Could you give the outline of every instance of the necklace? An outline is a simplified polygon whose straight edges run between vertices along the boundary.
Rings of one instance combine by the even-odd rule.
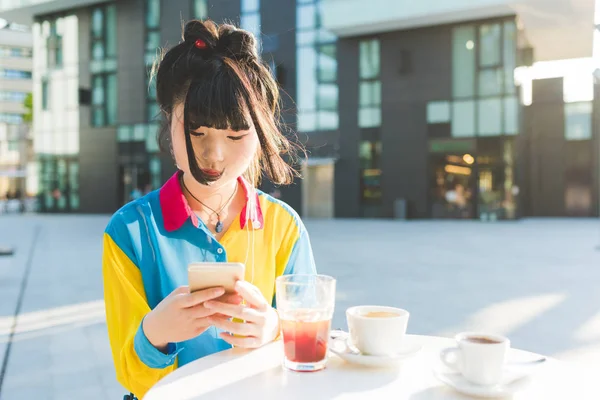
[[[184,182],[182,177],[181,182],[186,191],[198,202],[204,207],[208,209],[217,215],[217,222],[215,228],[216,233],[221,233],[223,230],[223,224],[221,220],[220,215],[225,208],[231,201],[237,192],[237,183],[235,189],[230,197],[218,211],[213,209],[205,204],[195,196],[193,194],[187,187]]]

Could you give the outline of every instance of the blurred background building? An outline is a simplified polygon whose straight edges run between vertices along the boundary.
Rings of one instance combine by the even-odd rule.
[[[344,217],[510,219],[525,216],[599,216],[600,160],[599,93],[593,79],[599,54],[594,54],[594,0],[449,0],[444,2],[397,0],[287,0],[123,0],[118,1],[16,0],[0,3],[0,17],[33,27],[33,135],[39,182],[35,182],[42,211],[110,213],[131,199],[158,187],[175,171],[171,157],[159,153],[155,138],[158,128],[156,95],[148,72],[160,46],[171,46],[180,40],[181,19],[209,18],[218,22],[231,21],[258,35],[262,54],[283,89],[284,119],[308,148],[309,156],[302,165],[304,179],[289,187],[275,188],[265,182],[263,189],[282,198],[306,217]]]
[[[32,90],[32,34],[27,27],[8,23],[8,21],[0,20],[0,200],[13,199],[22,199],[28,194],[33,195],[36,188],[27,187],[27,182],[34,182],[36,175],[32,157],[32,143],[28,121],[31,115],[31,108],[26,106]]]

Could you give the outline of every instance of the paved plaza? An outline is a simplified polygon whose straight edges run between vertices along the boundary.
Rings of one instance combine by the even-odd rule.
[[[475,221],[360,221],[354,220],[306,221],[311,237],[319,272],[338,277],[337,303],[333,326],[345,329],[344,309],[355,304],[381,304],[403,307],[411,312],[409,333],[450,336],[461,330],[485,329],[508,335],[515,347],[546,354],[600,373],[600,219],[536,219],[513,222],[482,223]],[[0,246],[15,246],[14,257],[0,257],[0,358],[2,365],[1,400],[121,399],[124,391],[115,380],[104,318],[102,295],[101,254],[102,233],[109,216],[0,215]]]

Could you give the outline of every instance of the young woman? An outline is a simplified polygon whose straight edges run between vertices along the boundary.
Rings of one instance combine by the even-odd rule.
[[[296,173],[280,156],[290,150],[291,145],[278,129],[278,89],[268,69],[260,62],[254,37],[246,31],[209,22],[191,21],[185,25],[182,42],[167,52],[156,68],[157,97],[166,123],[158,138],[171,152],[178,170],[161,188],[124,206],[111,218],[104,235],[103,271],[107,322],[118,382],[141,399],[153,384],[177,367],[207,355],[233,347],[257,348],[274,340],[279,334],[279,319],[274,307],[275,278],[283,274],[315,274],[315,267],[308,235],[299,217],[289,206],[255,189],[263,173],[276,184],[290,183]],[[239,262],[246,264],[246,280],[237,282],[235,295],[225,295],[221,287],[190,293],[187,283],[187,265],[198,261]]]

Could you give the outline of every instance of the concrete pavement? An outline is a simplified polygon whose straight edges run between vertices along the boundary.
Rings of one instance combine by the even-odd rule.
[[[549,219],[493,223],[443,221],[409,222],[387,221],[306,221],[311,237],[319,272],[337,276],[338,288],[334,327],[346,328],[343,310],[354,304],[382,304],[400,306],[411,311],[409,333],[450,336],[465,329],[486,329],[509,335],[514,347],[550,355],[600,371],[600,250],[600,220],[570,219]],[[0,400],[39,399],[121,399],[124,391],[115,381],[104,318],[100,261],[102,233],[109,216],[0,215],[0,245],[14,245],[17,251],[13,257],[0,257],[0,360],[5,361]]]

